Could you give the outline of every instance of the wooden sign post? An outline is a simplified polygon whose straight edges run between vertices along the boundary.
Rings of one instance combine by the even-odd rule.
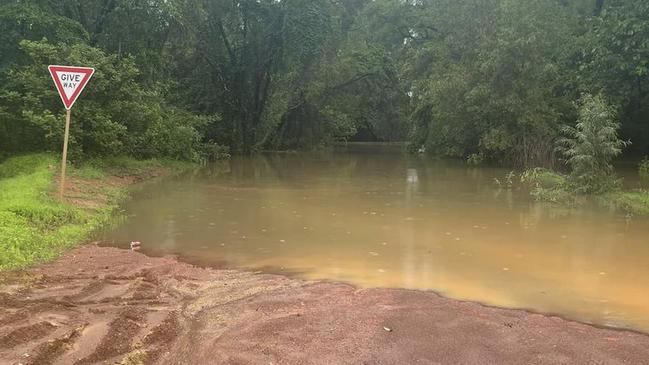
[[[94,69],[85,67],[77,67],[50,65],[48,68],[66,110],[66,115],[62,157],[61,172],[59,187],[59,199],[63,199],[65,184],[67,161],[67,155],[71,114],[71,109],[73,105],[94,73]]]

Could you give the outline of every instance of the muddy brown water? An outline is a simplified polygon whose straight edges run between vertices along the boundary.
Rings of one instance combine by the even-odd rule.
[[[532,201],[523,189],[500,189],[493,178],[503,179],[508,170],[499,168],[469,168],[463,164],[405,155],[398,146],[364,146],[360,145],[320,153],[272,154],[250,157],[241,157],[143,187],[124,207],[128,218],[115,229],[104,234],[103,244],[125,247],[133,240],[142,241],[142,252],[153,255],[172,254],[195,264],[285,273],[308,279],[343,281],[363,287],[389,287],[433,290],[449,297],[503,307],[528,309],[604,326],[622,327],[649,332],[649,219],[633,217],[592,205],[577,209],[565,209]],[[636,184],[633,174],[624,172],[627,184]]]

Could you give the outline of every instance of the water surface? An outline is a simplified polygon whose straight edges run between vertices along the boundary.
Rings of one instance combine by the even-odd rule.
[[[345,281],[364,287],[392,287],[434,290],[450,297],[506,307],[529,309],[601,325],[624,327],[649,332],[649,219],[629,217],[600,208],[562,209],[531,201],[526,191],[498,189],[493,177],[502,178],[509,170],[493,168],[469,168],[462,164],[403,155],[397,147],[379,149],[359,146],[328,153],[280,154],[234,158],[228,162],[211,166],[183,176],[147,186],[125,206],[129,219],[115,230],[106,234],[105,243],[127,248],[130,240],[142,241],[144,252],[155,255],[174,254],[192,263],[296,274],[303,278]]]

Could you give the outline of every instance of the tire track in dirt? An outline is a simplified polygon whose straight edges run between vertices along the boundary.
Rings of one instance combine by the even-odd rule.
[[[24,343],[42,338],[53,332],[57,327],[47,322],[39,322],[26,326],[17,328],[3,337],[0,337],[0,349],[12,348]]]
[[[79,338],[82,327],[71,330],[63,336],[40,344],[33,350],[34,354],[27,358],[24,364],[29,365],[34,365],[51,363],[53,359],[56,359],[70,349],[73,343]]]
[[[444,298],[429,292],[387,289],[360,289],[344,284],[307,282],[274,275],[264,275],[228,270],[200,269],[169,258],[151,258],[135,252],[90,245],[74,250],[55,262],[4,278],[0,286],[0,364],[52,364],[56,365],[121,364],[280,364],[439,363],[472,364],[478,363],[527,364],[583,363],[640,364],[649,358],[649,336],[632,332],[598,328],[557,318],[521,311],[493,308]]]
[[[75,362],[74,365],[85,365],[99,363],[105,360],[114,358],[132,351],[133,341],[143,326],[146,309],[139,307],[130,307],[126,306],[109,325],[108,331],[103,337],[93,353],[89,356]]]

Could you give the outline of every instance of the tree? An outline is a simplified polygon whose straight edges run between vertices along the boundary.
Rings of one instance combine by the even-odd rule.
[[[40,61],[54,59],[67,60],[61,53],[65,49],[86,55],[101,51],[100,59],[125,69],[126,78],[139,89],[132,95],[97,95],[96,103],[126,103],[132,113],[111,109],[97,126],[105,138],[114,138],[122,147],[102,147],[87,135],[82,149],[85,153],[116,150],[126,153],[144,153],[141,141],[152,130],[162,131],[161,116],[186,119],[197,135],[178,131],[183,136],[193,135],[191,145],[217,142],[243,153],[269,149],[313,149],[339,140],[410,141],[412,147],[442,156],[521,166],[552,166],[556,159],[554,147],[564,125],[573,125],[579,116],[572,104],[584,92],[604,95],[619,111],[621,136],[634,139],[633,153],[649,155],[649,86],[649,3],[642,0],[410,0],[406,1],[384,0],[144,0],[36,0],[30,1],[0,0],[0,149],[12,151],[41,148],[43,131],[33,123],[24,123],[27,113],[42,115],[49,109],[44,97],[52,91],[34,58],[20,42],[29,41],[40,44]],[[147,154],[170,153],[164,148],[149,148]],[[95,61],[70,52],[70,60]],[[122,137],[137,132],[138,142]]]
[[[467,1],[418,2],[412,6],[416,13],[423,18],[418,22],[419,28],[410,29],[411,38],[407,38],[412,60],[409,65],[414,104],[415,146],[425,145],[427,151],[442,155],[465,158],[473,154],[484,155],[488,160],[522,166],[551,166],[554,160],[554,142],[569,104],[566,100],[571,38],[576,14],[555,2],[529,0],[521,1]]]
[[[609,0],[603,8],[601,15],[590,20],[591,25],[582,42],[583,58],[580,64],[582,83],[585,91],[603,92],[619,109],[622,124],[620,134],[626,138],[632,139],[634,143],[630,152],[638,156],[649,154],[649,125],[647,118],[649,111],[649,2],[638,0]]]
[[[622,153],[622,149],[629,144],[619,138],[617,132],[620,126],[616,119],[615,109],[605,101],[601,95],[594,96],[586,94],[578,102],[579,117],[575,126],[566,126],[563,130],[565,137],[560,140],[560,149],[566,158],[566,162],[571,168],[569,179],[575,191],[582,193],[599,193],[607,191],[614,187],[616,182],[612,162],[614,158]]]

